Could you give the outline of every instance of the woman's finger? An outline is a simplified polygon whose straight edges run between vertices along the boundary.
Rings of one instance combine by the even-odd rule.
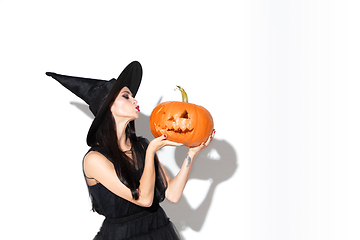
[[[207,140],[207,141],[203,144],[207,147],[213,139],[215,135],[215,131],[216,133],[215,129],[214,129],[210,136],[209,136]]]
[[[185,146],[181,143],[179,143],[168,140],[164,140],[165,145],[168,146]]]
[[[162,134],[159,138],[159,139],[163,140],[167,138],[167,135],[165,133],[163,136]]]

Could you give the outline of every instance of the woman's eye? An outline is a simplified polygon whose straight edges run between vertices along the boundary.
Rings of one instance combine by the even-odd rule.
[[[128,94],[124,94],[123,96],[125,99],[129,99],[129,95]]]

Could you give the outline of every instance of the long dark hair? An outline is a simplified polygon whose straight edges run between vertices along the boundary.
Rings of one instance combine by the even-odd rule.
[[[113,164],[117,175],[120,181],[130,189],[132,194],[133,199],[137,200],[139,198],[139,194],[138,190],[140,183],[136,175],[136,169],[143,169],[144,165],[146,150],[149,143],[147,139],[136,136],[134,121],[130,121],[126,127],[125,133],[126,135],[126,139],[130,140],[132,146],[131,150],[132,154],[132,159],[119,148],[115,120],[111,112],[109,107],[103,120],[96,133],[96,145],[91,147],[99,146],[105,149],[105,151],[109,154],[110,160]],[[156,176],[154,193],[154,197],[159,202],[163,201],[165,197],[165,191],[167,187],[167,182],[163,171],[160,165],[157,155],[154,156]],[[92,204],[92,210],[102,214],[96,202],[90,193]]]

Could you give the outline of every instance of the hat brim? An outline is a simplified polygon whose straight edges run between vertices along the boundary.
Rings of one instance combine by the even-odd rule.
[[[125,86],[129,88],[135,98],[135,96],[141,83],[142,77],[142,68],[140,63],[136,61],[133,61],[123,70],[117,79],[106,98],[100,109],[94,119],[89,129],[87,137],[87,143],[90,147],[97,143],[95,138],[96,132],[103,120],[105,115],[106,111],[111,103],[119,92]]]

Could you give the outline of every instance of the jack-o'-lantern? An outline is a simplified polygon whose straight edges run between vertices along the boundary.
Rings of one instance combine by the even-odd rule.
[[[167,135],[168,140],[184,144],[185,146],[192,147],[198,146],[203,142],[205,142],[210,135],[214,127],[213,119],[208,110],[201,106],[190,103],[188,103],[187,95],[183,88],[177,86],[182,94],[182,102],[176,101],[165,102],[161,103],[155,107],[151,114],[149,123],[152,134],[156,137],[163,135]]]

